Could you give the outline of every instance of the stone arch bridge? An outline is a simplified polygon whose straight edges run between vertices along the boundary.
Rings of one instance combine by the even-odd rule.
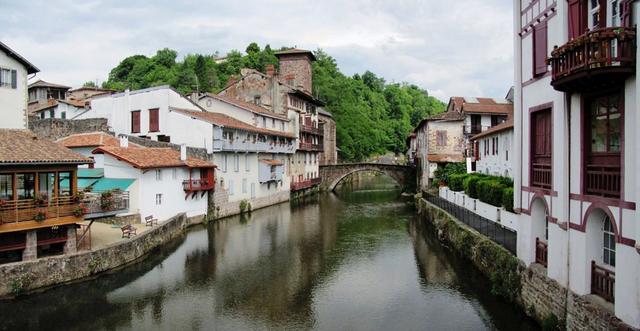
[[[357,172],[368,171],[383,173],[394,179],[402,189],[403,192],[411,192],[415,191],[416,183],[416,171],[414,166],[376,163],[344,163],[346,164],[324,165],[320,166],[320,176],[322,180],[320,186],[320,190],[325,191],[333,191],[339,182],[348,176]]]

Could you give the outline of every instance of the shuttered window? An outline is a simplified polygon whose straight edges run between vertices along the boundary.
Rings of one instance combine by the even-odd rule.
[[[569,33],[569,39],[574,39],[586,32],[587,22],[587,0],[569,0],[568,5],[568,11]]]
[[[149,109],[149,131],[152,132],[158,132],[159,130],[159,109]]]
[[[547,58],[547,25],[546,21],[540,23],[534,27],[533,40],[533,76],[539,76],[545,74],[547,71],[547,66],[546,62]]]
[[[140,133],[140,111],[132,111],[131,114],[131,132],[134,133]]]

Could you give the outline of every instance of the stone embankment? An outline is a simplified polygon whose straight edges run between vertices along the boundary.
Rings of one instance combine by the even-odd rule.
[[[92,277],[98,274],[122,267],[140,260],[159,247],[183,235],[188,226],[202,222],[203,217],[188,218],[182,213],[139,235],[113,244],[103,248],[91,251],[85,251],[72,254],[42,258],[36,260],[19,262],[0,265],[0,289],[0,297],[10,297]]]
[[[598,298],[577,295],[546,276],[546,268],[535,263],[528,267],[515,256],[502,247],[418,195],[415,200],[420,221],[425,223],[434,230],[439,240],[455,252],[471,262],[490,279],[492,286],[491,293],[519,305],[527,315],[540,323],[546,329],[589,330],[633,330],[616,317],[606,303],[597,303]]]

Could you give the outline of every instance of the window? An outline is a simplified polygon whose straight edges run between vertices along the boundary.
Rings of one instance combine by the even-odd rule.
[[[496,144],[495,142],[496,147],[495,154],[498,155],[499,153],[498,154],[499,150],[499,137],[495,137]]]
[[[158,132],[159,130],[159,109],[155,108],[157,109],[149,109],[149,131],[152,132]]]
[[[17,88],[17,71],[15,70],[0,68],[0,87],[3,87],[15,89]]]
[[[132,111],[131,114],[131,132],[134,133],[140,133],[140,111]]]
[[[285,131],[285,124],[282,120],[282,122],[280,122],[281,126],[281,130],[284,131]]]
[[[267,120],[266,117],[262,117],[263,127],[265,128],[267,127],[266,120]]]
[[[242,193],[245,194],[247,193],[247,180],[245,177],[242,181]]]
[[[594,99],[590,104],[589,115],[590,123],[591,153],[619,153],[621,150],[621,114],[619,108],[620,100],[619,95],[613,94]]]
[[[155,204],[157,205],[161,205],[162,203],[162,194],[156,194],[155,197]]]
[[[261,105],[261,97],[260,95],[256,95],[255,97],[254,95],[254,104],[259,105]]]
[[[161,142],[167,142],[167,143],[171,142],[170,137],[171,136],[163,135],[158,135],[157,138],[158,141]]]
[[[595,28],[600,27],[601,19],[602,17],[600,11],[600,0],[590,0],[589,3],[590,3],[589,10],[589,25],[590,29],[594,29]],[[604,23],[606,22],[601,22]]]
[[[155,172],[155,177],[156,181],[161,181],[162,179],[162,170],[160,169],[156,169]]]
[[[615,267],[615,256],[616,246],[615,235],[612,223],[609,217],[605,216],[603,223],[603,263],[612,267]]]
[[[43,111],[44,112],[40,112],[40,113],[39,116],[40,114],[40,119],[44,119],[45,117],[45,112]]]
[[[55,118],[55,112],[52,108],[50,111],[49,109],[49,118]]]
[[[276,123],[275,119],[272,119],[272,128],[275,128],[276,127]]]
[[[12,200],[14,199],[13,194],[13,174],[0,174],[0,200]]]
[[[62,119],[66,119],[66,112],[61,112],[61,117]]]
[[[228,156],[229,155],[225,154],[223,156],[223,166],[222,171],[225,172],[227,171],[228,161]]]
[[[447,132],[445,131],[436,131],[436,145],[442,147],[442,146],[446,146],[447,138]]]
[[[239,155],[234,155],[234,170],[235,172],[239,172]]]
[[[177,179],[177,170],[178,169],[174,168],[172,170],[172,179],[175,180]]]
[[[72,179],[72,173],[70,172],[59,172],[58,175],[58,196],[69,196],[73,195],[72,187],[71,183]]]
[[[545,21],[538,24],[534,27],[533,36],[533,76],[535,77],[543,75],[547,72],[547,62],[546,64],[547,56],[547,22]]]
[[[247,154],[246,153],[244,157],[245,165],[245,171],[250,171],[250,166],[249,155]]]
[[[546,188],[551,188],[552,171],[551,167],[552,147],[552,111],[548,108],[531,113],[531,129],[530,133],[531,137],[530,166],[530,178],[531,186]]]
[[[228,189],[227,187],[228,193],[229,195],[233,195],[234,193],[234,184],[233,180],[229,180],[228,183]]]

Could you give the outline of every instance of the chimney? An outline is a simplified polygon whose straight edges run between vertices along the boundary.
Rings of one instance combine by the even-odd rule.
[[[187,157],[187,149],[185,144],[181,144],[180,147],[180,160],[182,161],[186,161]]]
[[[120,147],[127,148],[128,148],[128,137],[123,135],[119,137],[120,145]]]
[[[266,74],[269,78],[270,77],[274,76],[275,72],[275,66],[272,64],[268,64],[266,67]]]

